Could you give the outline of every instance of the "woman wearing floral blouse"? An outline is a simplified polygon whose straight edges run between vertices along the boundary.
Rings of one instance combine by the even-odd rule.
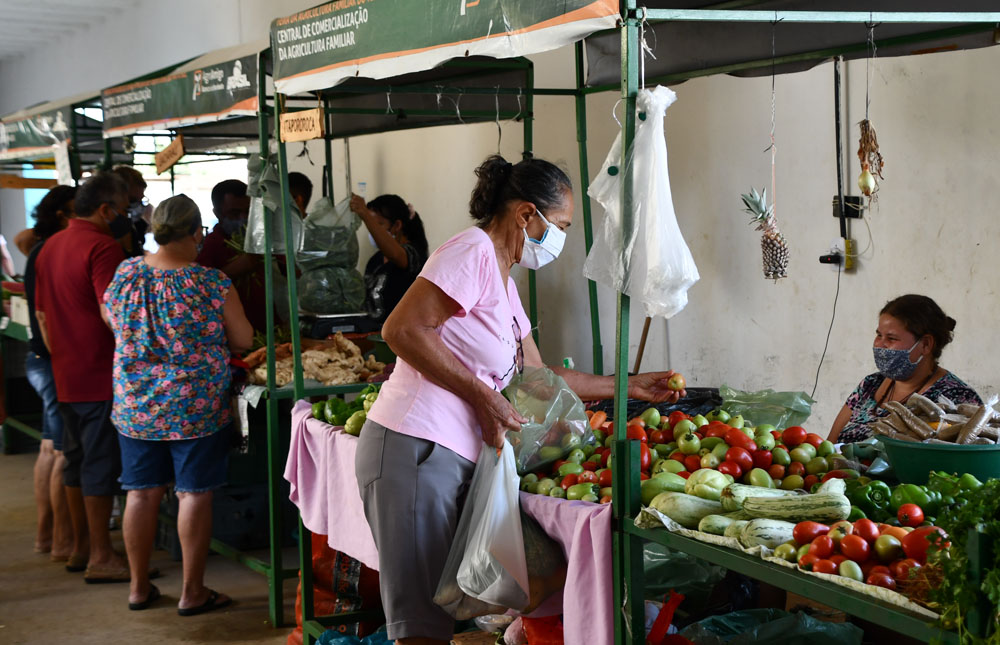
[[[115,337],[113,422],[118,430],[122,457],[122,486],[128,493],[123,529],[131,573],[129,609],[145,609],[161,595],[149,581],[147,571],[156,530],[159,505],[167,485],[173,483],[179,500],[178,533],[182,545],[184,578],[177,610],[180,615],[192,615],[229,605],[231,599],[204,586],[203,577],[211,533],[212,491],[225,483],[231,419],[229,353],[249,348],[253,332],[230,280],[221,271],[194,264],[203,235],[199,208],[188,196],[180,195],[162,201],[152,216],[151,228],[159,248],[155,254],[128,260],[121,265],[105,294],[106,312]]]

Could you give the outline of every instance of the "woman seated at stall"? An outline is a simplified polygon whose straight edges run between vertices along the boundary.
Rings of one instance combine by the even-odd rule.
[[[937,363],[942,351],[952,339],[956,321],[950,317],[929,297],[909,293],[890,301],[880,310],[873,348],[875,364],[878,371],[865,377],[849,397],[833,424],[829,437],[834,442],[855,442],[864,440],[871,435],[870,425],[880,417],[887,416],[884,404],[890,401],[904,402],[916,392],[936,401],[942,395],[955,403],[971,403],[982,406],[982,401],[975,391],[960,379]]]
[[[204,586],[204,572],[211,537],[213,490],[226,483],[231,420],[229,352],[249,349],[254,334],[231,280],[221,271],[194,263],[203,238],[201,214],[196,204],[184,194],[161,201],[151,217],[151,228],[159,248],[156,253],[123,261],[105,293],[107,317],[115,337],[113,422],[118,431],[122,465],[121,483],[127,494],[123,531],[131,574],[129,609],[140,610],[149,607],[159,596],[159,590],[149,582],[148,567],[156,531],[159,506],[167,485],[173,483],[179,502],[177,521],[184,562],[178,613],[185,617],[228,606],[231,599]]]
[[[386,193],[365,204],[363,197],[353,194],[350,205],[352,210],[360,216],[369,232],[369,239],[377,251],[368,262],[365,270],[366,306],[370,316],[379,328],[412,284],[428,259],[428,244],[421,219],[412,206],[397,195]]]

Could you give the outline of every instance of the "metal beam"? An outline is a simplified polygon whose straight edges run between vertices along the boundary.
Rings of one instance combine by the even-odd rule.
[[[789,23],[880,23],[885,24],[906,23],[911,24],[920,23],[931,24],[954,23],[1000,23],[1000,12],[883,12],[847,11],[778,11],[756,10],[711,10],[689,9],[644,9],[637,10],[638,15],[650,21],[699,21],[722,22],[760,22],[769,23],[777,21]]]

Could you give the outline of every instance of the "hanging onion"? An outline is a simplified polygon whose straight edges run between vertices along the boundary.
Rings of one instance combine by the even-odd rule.
[[[870,197],[877,187],[876,180],[870,170],[869,163],[862,164],[862,171],[858,180],[858,186],[863,195]]]

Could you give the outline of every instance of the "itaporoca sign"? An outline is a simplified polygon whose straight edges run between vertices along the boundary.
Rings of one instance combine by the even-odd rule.
[[[153,79],[110,88],[102,91],[101,97],[104,113],[103,132],[105,138],[131,134],[140,130],[170,128],[221,120],[233,116],[256,115],[258,105],[258,53],[222,63],[179,74],[173,74]]]
[[[270,30],[276,90],[287,95],[327,88],[353,77],[384,78],[432,68],[450,59],[476,55],[504,58],[523,56],[565,46],[596,31],[614,27],[619,14],[618,0],[536,0],[513,2],[493,0],[338,0],[274,21]]]

